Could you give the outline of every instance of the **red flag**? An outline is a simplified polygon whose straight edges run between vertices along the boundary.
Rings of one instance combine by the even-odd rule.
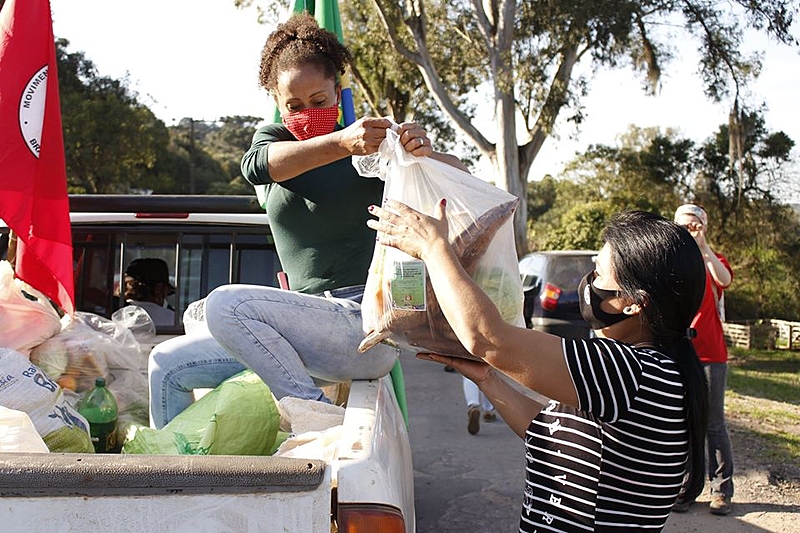
[[[6,0],[0,12],[0,141],[0,216],[17,236],[16,274],[21,279],[53,300],[71,315],[74,309],[72,246],[55,49],[49,0]]]

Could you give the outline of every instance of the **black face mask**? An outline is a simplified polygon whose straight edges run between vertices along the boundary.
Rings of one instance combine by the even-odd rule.
[[[631,317],[623,313],[609,313],[601,309],[601,303],[606,300],[620,295],[619,291],[601,289],[597,288],[593,285],[594,271],[587,274],[580,282],[578,289],[580,311],[583,319],[589,323],[593,330],[599,330],[617,323]]]

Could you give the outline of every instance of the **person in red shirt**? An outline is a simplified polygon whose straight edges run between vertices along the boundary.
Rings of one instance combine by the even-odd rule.
[[[711,486],[710,513],[727,516],[731,510],[731,500],[734,492],[733,477],[733,457],[731,443],[724,415],[724,402],[726,385],[728,352],[723,336],[720,305],[724,290],[731,284],[733,276],[731,267],[724,256],[713,251],[706,239],[708,215],[700,205],[685,204],[676,209],[674,221],[687,229],[695,240],[703,256],[706,268],[706,282],[705,293],[699,310],[691,325],[698,335],[693,339],[694,347],[705,369],[709,390],[709,407],[706,444],[708,475]],[[680,498],[672,510],[679,512],[686,512],[695,501]]]

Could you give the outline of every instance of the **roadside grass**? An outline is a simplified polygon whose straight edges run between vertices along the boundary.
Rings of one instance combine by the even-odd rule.
[[[796,405],[800,405],[800,352],[785,350],[746,350],[739,348],[728,348],[730,353],[728,379],[728,389],[743,395],[753,396]]]
[[[728,368],[726,407],[730,417],[760,439],[763,446],[763,457],[775,462],[800,465],[800,352],[785,350],[768,350],[729,348],[730,356]]]

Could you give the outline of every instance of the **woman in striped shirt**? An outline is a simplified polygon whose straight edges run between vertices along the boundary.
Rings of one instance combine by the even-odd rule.
[[[519,531],[524,532],[617,532],[634,530],[661,531],[687,475],[686,493],[699,494],[704,484],[704,435],[707,395],[704,373],[691,343],[690,323],[699,306],[704,291],[704,266],[696,243],[685,229],[657,215],[637,211],[620,214],[605,229],[605,243],[597,258],[596,267],[580,284],[581,311],[597,335],[591,340],[563,338],[505,323],[492,302],[464,271],[447,241],[446,200],[441,200],[433,217],[428,217],[400,203],[388,200],[384,208],[369,207],[378,220],[369,220],[381,244],[396,247],[424,261],[439,303],[462,344],[483,362],[423,353],[418,357],[450,365],[479,385],[511,428],[526,442],[526,476]],[[552,400],[543,404],[509,384],[508,377]]]

